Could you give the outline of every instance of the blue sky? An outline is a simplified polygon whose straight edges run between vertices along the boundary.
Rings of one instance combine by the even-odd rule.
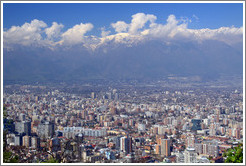
[[[183,18],[187,18],[193,21],[187,25],[191,29],[197,29],[206,28],[215,29],[221,27],[229,27],[233,26],[237,27],[241,27],[243,23],[243,4],[233,3],[235,4],[227,3],[217,3],[219,4],[211,3],[200,3],[192,4],[188,3],[166,4],[165,3],[151,4],[126,4],[86,4],[82,3],[76,4],[69,3],[61,4],[57,3],[53,4],[49,3],[28,4],[24,3],[15,4],[11,3],[5,3],[3,6],[3,13],[4,29],[9,29],[12,25],[20,26],[27,22],[29,22],[34,19],[43,20],[49,27],[54,22],[61,23],[64,25],[64,29],[70,28],[76,24],[83,23],[91,23],[95,26],[90,33],[98,35],[100,27],[104,27],[107,29],[111,29],[110,24],[119,21],[124,21],[127,23],[131,23],[131,16],[137,13],[154,14],[157,18],[156,23],[166,23],[166,19],[170,14],[174,14],[177,19]],[[200,19],[195,19],[194,15],[199,18]]]
[[[5,47],[11,47],[16,44],[25,45],[43,45],[48,47],[52,47],[60,45],[70,45],[82,44],[93,49],[103,43],[115,40],[118,42],[130,41],[135,42],[150,39],[159,40],[192,40],[196,41],[207,40],[217,40],[225,42],[229,44],[241,42],[243,33],[243,3],[4,3],[3,8],[3,32]]]

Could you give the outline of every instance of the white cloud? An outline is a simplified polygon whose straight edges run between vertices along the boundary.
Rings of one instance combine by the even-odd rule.
[[[117,21],[116,23],[112,23],[111,25],[115,30],[115,31],[119,33],[126,32],[129,27],[129,25],[123,21]]]
[[[181,20],[182,21],[178,21],[174,15],[169,15],[168,19],[166,24],[160,24],[152,23],[150,26],[150,30],[149,34],[153,37],[164,38],[173,38],[178,34],[181,32],[184,33],[185,29],[187,29],[187,23],[185,23]],[[179,22],[182,22],[180,25]]]
[[[61,32],[61,30],[64,26],[63,24],[59,24],[55,22],[53,22],[51,27],[45,29],[45,33],[46,33],[48,39],[51,40],[55,38],[58,38],[60,36]]]
[[[222,28],[214,29],[188,29],[187,31],[189,32],[190,36],[191,37],[195,39],[193,40],[209,40],[207,39],[213,40],[217,40],[222,41],[228,44],[234,44],[232,43],[242,42],[243,32],[243,27],[238,28],[232,27],[220,27]]]
[[[174,15],[169,15],[168,19],[166,24],[161,24],[153,23],[150,25],[150,29],[146,32],[148,32],[149,37],[165,39],[166,40],[184,40],[182,39],[190,40],[194,40],[199,41],[211,39],[212,40],[217,40],[222,41],[228,44],[234,44],[232,43],[242,42],[242,38],[243,30],[241,26],[241,28],[229,27],[223,27],[216,29],[189,29],[188,27],[189,19],[185,19],[181,18],[178,21]]]
[[[85,23],[87,24],[80,23],[82,24],[76,25],[73,27],[69,29],[65,32],[62,35],[62,36],[64,43],[71,44],[75,44],[82,43],[83,41],[84,36],[88,31],[92,30],[93,26],[91,23]]]
[[[26,45],[35,44],[39,44],[41,43],[38,43],[42,41],[42,37],[41,32],[42,34],[42,28],[48,27],[47,26],[47,24],[42,21],[35,19],[30,23],[26,23],[21,26],[13,26],[8,30],[3,32],[3,34],[5,46],[11,44],[17,44]]]
[[[4,41],[4,48],[12,46],[14,44],[27,45],[41,45],[51,47],[55,47],[56,44],[65,45],[72,45],[81,43],[88,48],[92,47],[95,48],[99,45],[101,45],[105,42],[109,42],[113,41],[117,43],[122,43],[131,45],[133,43],[143,42],[149,39],[160,40],[164,40],[167,42],[177,40],[181,41],[186,40],[202,41],[203,40],[217,40],[222,41],[228,44],[234,44],[232,43],[242,42],[243,36],[243,27],[238,28],[234,27],[223,27],[216,29],[189,29],[188,26],[190,19],[185,17],[178,19],[173,15],[169,15],[166,23],[156,23],[157,18],[155,15],[139,13],[132,15],[132,21],[128,24],[123,21],[118,21],[110,25],[115,29],[115,34],[105,30],[105,28],[101,28],[101,37],[95,36],[86,36],[87,32],[93,29],[93,25],[90,23],[80,24],[76,25],[62,33],[61,31],[64,26],[55,22],[52,23],[52,26],[48,27],[46,23],[37,19],[33,20],[29,23],[26,23],[21,26],[13,26],[9,29],[4,29],[3,35]],[[195,14],[192,18],[196,18]]]
[[[117,21],[116,23],[112,23],[111,25],[115,30],[115,31],[119,33],[126,32],[130,33],[131,34],[137,34],[139,33],[138,30],[144,27],[145,24],[149,21],[150,23],[154,23],[156,19],[156,16],[150,14],[138,13],[133,15],[132,14],[132,19],[130,24],[128,24],[123,21]]]
[[[129,33],[131,34],[135,34],[137,33],[139,29],[143,28],[145,24],[149,21],[151,23],[155,22],[156,18],[156,16],[148,14],[147,15],[143,13],[138,13],[132,16],[131,24],[128,26],[130,26],[129,29]]]

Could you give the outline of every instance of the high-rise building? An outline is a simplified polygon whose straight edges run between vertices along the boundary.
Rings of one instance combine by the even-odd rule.
[[[204,154],[208,154],[208,144],[204,143],[203,145],[202,143],[203,153]]]
[[[124,136],[126,137],[121,137],[120,142],[120,150],[121,150],[127,154],[131,153],[132,151],[132,138],[128,136]]]
[[[7,130],[11,133],[13,133],[15,130],[15,125],[13,120],[4,118],[3,121],[3,129],[6,130]]]
[[[6,135],[6,139],[7,145],[14,145],[15,143],[15,134],[11,133]]]
[[[31,137],[31,147],[34,149],[39,149],[40,147],[40,138],[35,136],[33,137]]]
[[[157,144],[156,146],[155,144],[155,154],[156,154],[160,155],[161,153],[161,145]]]
[[[107,94],[107,99],[112,100],[112,93],[110,92],[108,93]]]
[[[240,130],[241,129],[237,128],[235,130],[235,135],[236,139],[241,139]]]
[[[217,157],[219,153],[219,151],[218,142],[215,140],[211,140],[213,141],[204,141],[201,143],[196,143],[195,145],[195,149],[196,153],[201,154],[209,155]]]
[[[219,153],[219,150],[218,143],[215,139],[214,141],[210,141],[206,144],[208,144],[208,153],[206,154],[211,155],[213,155],[211,156],[217,157]]]
[[[36,96],[35,100],[36,104],[40,99],[40,97],[38,96]]]
[[[192,121],[191,121],[193,125],[191,129],[191,130],[196,131],[197,130],[201,130],[201,123],[200,125],[201,121],[200,119],[192,119]]]
[[[197,153],[196,153],[194,148],[187,148],[184,153],[184,162],[187,163],[196,163]]]
[[[69,122],[71,127],[75,125],[73,124],[76,123],[77,119],[73,116],[71,117]]]
[[[96,98],[96,96],[95,92],[92,92],[91,94],[91,98],[94,99]]]
[[[195,151],[199,154],[203,154],[203,145],[200,143],[195,143]]]
[[[15,138],[15,146],[22,146],[23,142],[23,138],[22,135],[17,135],[16,133]]]
[[[56,152],[60,150],[61,150],[61,146],[60,139],[56,137],[57,138],[52,138],[50,141],[50,149],[52,152]]]
[[[76,134],[82,133],[85,136],[99,137],[106,136],[107,134],[106,130],[104,129],[93,129],[81,127],[64,127],[63,130],[63,136],[65,136],[67,138],[75,138]]]
[[[50,122],[42,122],[44,123],[40,123],[38,126],[37,130],[39,137],[44,138],[53,137],[54,133],[54,123]]]
[[[31,145],[31,137],[27,135],[23,137],[23,146],[30,147]]]
[[[186,140],[186,147],[193,147],[194,148],[196,141],[196,139],[194,135],[190,135],[192,136],[188,136]]]
[[[116,93],[114,95],[114,100],[119,100],[119,95],[120,94]]]
[[[169,139],[161,139],[161,156],[170,156],[171,154],[171,140]]]
[[[118,151],[121,147],[121,137],[120,136],[116,136],[108,139],[110,140],[108,141],[112,141],[115,145],[115,147]]]
[[[31,122],[29,121],[23,121],[21,122],[15,122],[15,131],[21,134],[24,133],[27,135],[31,135]]]
[[[115,94],[117,93],[117,89],[113,89],[112,91],[114,95]]]
[[[86,110],[82,110],[82,119],[86,119],[87,115],[88,115],[88,111]]]

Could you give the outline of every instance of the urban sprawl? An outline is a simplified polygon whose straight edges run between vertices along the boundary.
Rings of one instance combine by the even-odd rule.
[[[5,85],[3,100],[5,115],[3,122],[6,133],[6,149],[17,155],[20,163],[34,163],[43,162],[53,158],[60,162],[81,163],[200,163],[224,162],[223,152],[243,142],[243,93],[242,89],[223,87],[170,88],[150,86],[142,86],[138,87],[127,85],[119,87],[100,86],[96,87],[89,84],[81,87],[62,88],[49,86],[31,85]]]

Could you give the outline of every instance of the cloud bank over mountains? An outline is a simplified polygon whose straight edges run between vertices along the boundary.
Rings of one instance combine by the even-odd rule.
[[[28,23],[26,23],[21,26],[13,26],[3,32],[4,48],[13,49],[15,45],[31,46],[55,48],[57,46],[67,46],[80,45],[92,49],[94,49],[108,42],[125,43],[130,44],[147,41],[148,40],[160,40],[168,42],[185,40],[201,42],[205,40],[215,40],[224,42],[230,45],[237,43],[242,43],[243,31],[243,27],[221,27],[217,29],[189,29],[188,26],[189,20],[185,19],[178,19],[173,15],[169,15],[165,23],[161,24],[156,22],[157,18],[155,15],[151,14],[138,13],[133,15],[130,23],[121,20],[116,22],[111,23],[111,30],[104,27],[101,28],[101,36],[90,36],[86,34],[94,28],[93,23],[80,23],[64,31],[64,25],[61,23],[53,22],[50,28],[44,21],[35,19]]]
[[[101,36],[96,36],[90,35],[93,28],[97,28],[91,23],[81,23],[64,30],[65,25],[55,22],[49,27],[45,22],[36,19],[21,26],[13,26],[9,29],[5,30],[3,36],[4,40],[3,63],[4,81],[14,82],[19,81],[39,81],[43,82],[56,81],[63,81],[104,80],[127,80],[131,79],[138,80],[153,80],[166,79],[169,75],[176,76],[197,78],[201,81],[215,79],[219,79],[225,76],[242,77],[243,73],[243,28],[229,27],[221,27],[217,29],[189,29],[188,24],[191,20],[182,18],[178,19],[173,15],[169,15],[165,24],[157,23],[157,16],[150,14],[139,13],[132,15],[132,20],[128,23],[121,20],[111,23],[109,28],[101,27]]]

